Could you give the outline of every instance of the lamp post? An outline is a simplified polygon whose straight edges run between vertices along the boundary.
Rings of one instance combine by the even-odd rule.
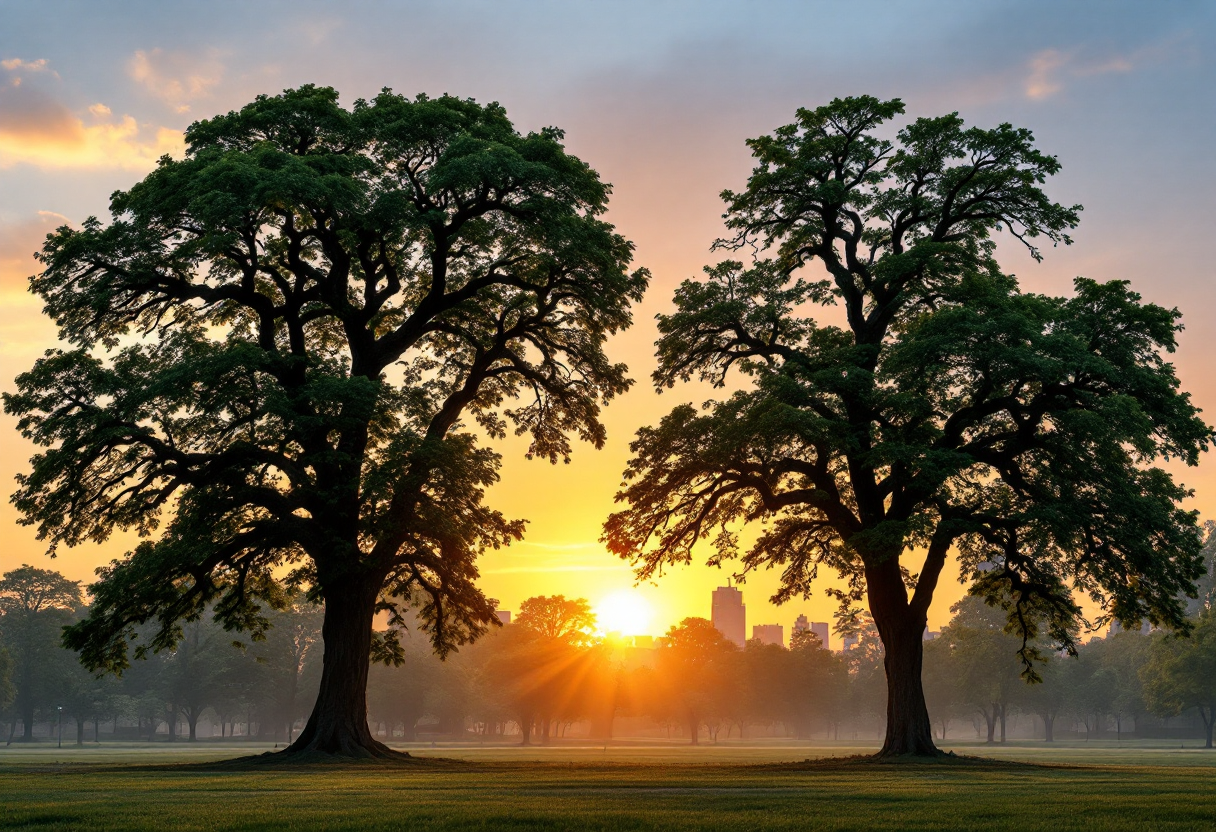
[[[58,747],[62,749],[62,715],[63,707],[61,706],[57,706],[58,718]]]

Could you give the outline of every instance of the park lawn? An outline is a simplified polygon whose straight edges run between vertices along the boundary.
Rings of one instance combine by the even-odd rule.
[[[1205,754],[1174,755],[1168,765],[872,764],[830,759],[798,764],[784,760],[799,749],[734,749],[735,757],[754,763],[690,762],[723,758],[716,752],[700,758],[696,749],[648,752],[673,754],[672,762],[594,761],[592,748],[549,751],[496,749],[426,749],[415,753],[466,757],[461,760],[428,759],[413,766],[388,768],[378,765],[320,766],[297,770],[238,769],[167,764],[167,757],[150,767],[116,763],[54,763],[50,758],[73,759],[66,749],[0,755],[0,828],[51,830],[376,830],[794,830],[1088,830],[1201,830],[1216,828],[1216,770]],[[1073,758],[1109,760],[1109,753],[1072,748]],[[1134,749],[1118,751],[1128,759],[1146,755]]]

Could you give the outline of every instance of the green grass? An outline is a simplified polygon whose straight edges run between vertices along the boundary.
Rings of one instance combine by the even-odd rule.
[[[417,766],[390,768],[374,765],[324,766],[302,770],[237,770],[196,765],[263,749],[252,746],[111,746],[57,749],[45,746],[0,749],[0,828],[51,830],[401,830],[652,830],[872,830],[994,829],[999,830],[1195,830],[1216,828],[1216,752],[1141,744],[1073,746],[1013,745],[997,749],[957,743],[956,752],[1040,765],[950,763],[881,765],[829,759],[871,749],[772,743],[741,743],[694,748],[669,745],[533,748],[474,746],[409,748],[421,761]]]

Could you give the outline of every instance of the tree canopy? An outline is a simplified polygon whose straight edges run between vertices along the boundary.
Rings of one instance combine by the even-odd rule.
[[[715,244],[722,251],[754,250],[752,261],[724,260],[676,289],[675,311],[659,318],[657,388],[698,377],[722,387],[738,369],[744,388],[701,411],[685,404],[638,434],[619,498],[629,506],[607,520],[604,540],[646,579],[668,564],[688,562],[698,541],[713,536],[710,564],[738,558],[742,573],[767,567],[782,571],[777,603],[808,594],[821,566],[835,569],[849,581],[839,600],[847,607],[866,596],[886,648],[889,731],[884,753],[935,753],[920,691],[920,633],[947,555],[955,550],[975,593],[1005,608],[1031,663],[1038,635],[1068,648],[1080,609],[1074,591],[1088,594],[1120,621],[1185,627],[1181,597],[1193,593],[1201,569],[1196,516],[1178,505],[1189,492],[1155,463],[1166,457],[1194,465],[1212,436],[1164,355],[1175,350],[1180,312],[1143,302],[1127,281],[1078,280],[1067,298],[1023,292],[996,260],[996,234],[1008,233],[1038,259],[1042,243],[1067,244],[1081,209],[1051,202],[1041,187],[1061,164],[1036,148],[1030,131],[1003,124],[991,129],[966,126],[957,114],[916,119],[894,132],[885,126],[905,111],[902,102],[862,96],[798,111],[795,122],[747,143],[758,161],[744,191],[723,193],[729,237]],[[739,550],[738,523],[765,523],[753,546]],[[834,308],[835,317],[816,318],[815,307]]]
[[[283,607],[296,586],[326,602],[326,662],[317,714],[334,714],[344,739],[319,739],[311,728],[300,741],[322,750],[371,747],[361,713],[373,613],[386,609],[397,623],[412,604],[440,654],[479,635],[494,622],[494,606],[475,585],[477,553],[521,537],[525,525],[483,504],[483,489],[496,480],[500,457],[477,439],[515,432],[531,436],[530,455],[553,461],[569,458],[572,436],[602,446],[601,404],[629,387],[625,367],[603,354],[605,337],[627,326],[648,280],[644,270],[629,271],[632,245],[601,219],[611,190],[589,166],[564,150],[562,130],[518,133],[501,106],[452,97],[408,99],[387,90],[346,110],[333,89],[307,85],[195,124],[187,130],[185,159],[164,159],[143,181],[112,196],[112,220],[61,228],[47,239],[32,286],[72,347],[47,352],[4,399],[24,435],[42,447],[13,501],[50,547],[107,538],[115,528],[136,528],[148,540],[101,572],[90,614],[68,637],[90,667],[122,669],[136,624],[156,620],[151,648],[169,647],[180,637],[179,623],[213,609],[224,625],[262,633],[266,607]],[[401,648],[391,638],[375,644],[379,656],[399,660]],[[334,700],[358,703],[330,711]]]

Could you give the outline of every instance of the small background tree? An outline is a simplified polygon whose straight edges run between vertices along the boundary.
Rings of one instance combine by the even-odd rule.
[[[1189,638],[1158,637],[1154,643],[1151,657],[1142,672],[1147,703],[1159,714],[1168,716],[1179,714],[1188,709],[1195,708],[1201,717],[1205,731],[1205,748],[1212,748],[1214,728],[1216,721],[1216,611],[1207,608],[1200,616]]]

